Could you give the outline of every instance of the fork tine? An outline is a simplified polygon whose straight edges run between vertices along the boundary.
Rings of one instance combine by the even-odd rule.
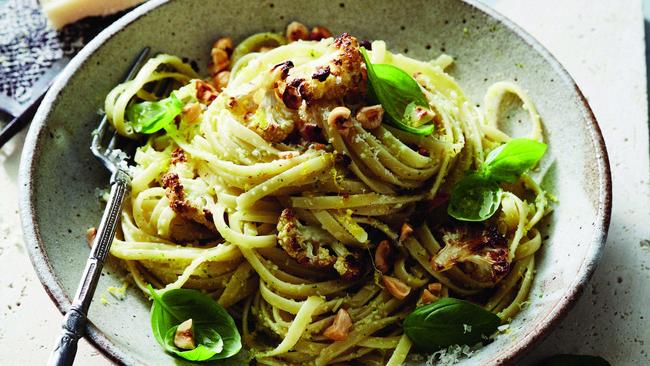
[[[106,149],[108,151],[114,150],[117,144],[118,136],[117,132],[113,132],[113,133],[109,141],[108,142]]]
[[[106,156],[114,150],[117,144],[117,135],[109,124],[107,116],[104,114],[96,130],[93,131],[93,136],[90,148],[92,152],[109,170],[114,171],[115,168],[110,160]],[[144,47],[138,55],[124,78],[124,82],[128,81],[133,79],[144,63],[150,51],[150,47]],[[113,130],[113,134],[108,133],[109,130]],[[107,146],[106,149],[102,147]]]

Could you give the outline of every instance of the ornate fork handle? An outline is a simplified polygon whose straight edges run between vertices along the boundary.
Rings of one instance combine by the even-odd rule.
[[[76,354],[78,340],[83,336],[87,319],[87,312],[97,285],[105,260],[115,235],[118,218],[124,200],[129,188],[130,180],[129,174],[118,168],[111,178],[111,189],[109,199],[105,209],[87,262],[73,302],[64,319],[63,330],[48,361],[48,366],[63,366],[72,365]]]

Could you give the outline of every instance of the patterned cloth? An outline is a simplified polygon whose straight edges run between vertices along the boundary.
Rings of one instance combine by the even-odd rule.
[[[125,13],[124,12],[104,18],[100,17],[88,18],[67,26],[59,31],[54,30],[48,23],[46,18],[36,0],[0,0],[0,91],[21,104],[29,101],[31,94],[31,88],[34,84],[54,62],[64,56],[71,57],[75,54],[99,32]]]

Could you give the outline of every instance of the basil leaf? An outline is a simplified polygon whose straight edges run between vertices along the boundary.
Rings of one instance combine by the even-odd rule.
[[[469,173],[453,188],[448,209],[448,214],[456,219],[466,221],[483,221],[491,217],[499,207],[501,199],[501,190],[497,184],[504,182],[513,183],[525,172],[536,165],[548,149],[546,144],[528,138],[517,138],[510,141],[498,147],[489,153],[479,172]]]
[[[150,134],[154,133],[168,126],[174,121],[175,117],[182,112],[183,104],[173,93],[167,98],[154,102],[147,101],[139,103],[133,104],[126,109],[126,118],[132,125],[134,130],[139,133]]]
[[[518,138],[509,141],[493,150],[489,153],[481,169],[484,175],[495,181],[513,183],[525,172],[535,166],[543,156],[547,149],[547,145],[543,143],[530,139],[524,138]]]
[[[474,173],[467,175],[456,184],[452,190],[448,210],[449,215],[459,220],[466,221],[483,221],[491,217],[497,210],[501,202],[502,192],[497,183],[479,174]]]
[[[153,303],[151,311],[151,321],[152,331],[159,344],[172,353],[184,358],[199,361],[216,360],[230,357],[238,353],[242,347],[241,338],[234,321],[227,311],[211,298],[200,291],[185,289],[179,289],[169,290],[160,295],[150,286],[150,291],[153,298]],[[196,346],[202,348],[198,351],[186,353],[173,347],[173,335],[178,325],[189,318],[193,320]],[[169,345],[170,337],[171,333],[171,345]],[[217,348],[223,348],[216,352]],[[209,358],[203,358],[210,354]],[[221,342],[222,346],[217,345]]]
[[[547,358],[543,360],[539,363],[539,366],[611,366],[610,363],[601,357],[597,356],[585,355],[558,354]]]
[[[419,106],[428,107],[428,102],[418,84],[409,74],[398,68],[392,65],[384,64],[372,64],[369,60],[367,52],[364,48],[359,48],[366,65],[369,84],[369,97],[373,103],[377,103],[381,104],[385,111],[387,116],[386,122],[391,125],[407,132],[422,135],[428,135],[432,133],[434,129],[434,125],[430,124],[418,127],[411,126],[405,118],[405,113],[408,106],[412,103]]]
[[[496,331],[501,322],[499,317],[481,307],[466,301],[452,298],[443,298],[425,306],[419,307],[406,317],[403,325],[405,334],[409,337],[419,351],[430,352],[453,345],[473,345],[481,341],[483,336],[489,336]]]
[[[174,341],[176,331],[179,326],[174,326],[168,330],[165,336],[163,345],[166,350],[190,361],[203,361],[208,360],[223,350],[224,344],[223,340],[219,334],[213,329],[208,328],[204,329],[194,326],[194,336],[198,343],[197,347],[191,350],[182,350],[175,346]]]

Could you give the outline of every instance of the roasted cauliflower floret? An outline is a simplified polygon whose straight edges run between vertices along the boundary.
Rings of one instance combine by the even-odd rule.
[[[183,219],[192,222],[200,224],[211,231],[216,233],[216,229],[212,220],[212,214],[207,208],[202,196],[206,194],[209,188],[201,179],[195,179],[195,174],[191,166],[187,163],[187,159],[184,152],[178,148],[172,154],[170,167],[169,171],[162,176],[160,182],[169,201],[169,205],[174,212]],[[174,220],[175,226],[183,226],[183,221]],[[189,187],[184,186],[181,180],[185,180]],[[176,230],[180,233],[184,230]]]
[[[509,272],[510,266],[508,259],[507,239],[500,234],[494,225],[489,226],[462,224],[448,227],[444,227],[439,230],[444,246],[431,260],[431,264],[436,271],[442,271],[447,270],[459,263],[465,263],[464,271],[478,280],[496,283]]]
[[[362,256],[357,252],[350,252],[346,254],[338,257],[334,265],[334,269],[338,272],[342,279],[351,281],[360,278],[363,274],[363,265]]]
[[[295,122],[298,118],[297,113],[291,108],[286,107],[288,97],[281,94],[274,88],[279,85],[281,80],[285,79],[289,70],[294,66],[290,61],[276,65],[269,70],[270,77],[260,79],[265,81],[258,85],[251,85],[239,94],[229,97],[227,106],[240,121],[267,141],[272,142],[280,142],[286,139],[293,131],[295,127]],[[299,106],[301,101],[294,101]],[[301,98],[296,94],[297,99]]]
[[[362,273],[362,263],[360,253],[348,252],[338,257],[328,246],[334,239],[322,229],[302,224],[292,209],[284,209],[278,221],[277,228],[278,232],[277,237],[279,244],[288,255],[302,265],[309,267],[321,269],[335,269],[343,279],[352,280],[358,278]]]
[[[320,100],[338,100],[351,95],[360,95],[365,88],[366,73],[362,66],[362,57],[359,51],[359,45],[357,39],[344,32],[333,41],[330,47],[332,51],[319,59],[316,63],[309,63],[307,67],[296,67],[289,72],[283,92],[293,94],[297,91],[300,96],[308,105]]]
[[[226,105],[239,121],[269,142],[281,142],[288,138],[296,130],[305,141],[320,141],[320,127],[309,118],[305,119],[308,114],[305,108],[320,101],[328,101],[359,100],[365,90],[366,76],[357,40],[353,37],[345,33],[334,40],[330,39],[323,40],[322,47],[328,50],[312,61],[296,65],[289,59],[268,69],[269,75],[260,75],[251,82],[235,90],[224,90],[228,97]]]

